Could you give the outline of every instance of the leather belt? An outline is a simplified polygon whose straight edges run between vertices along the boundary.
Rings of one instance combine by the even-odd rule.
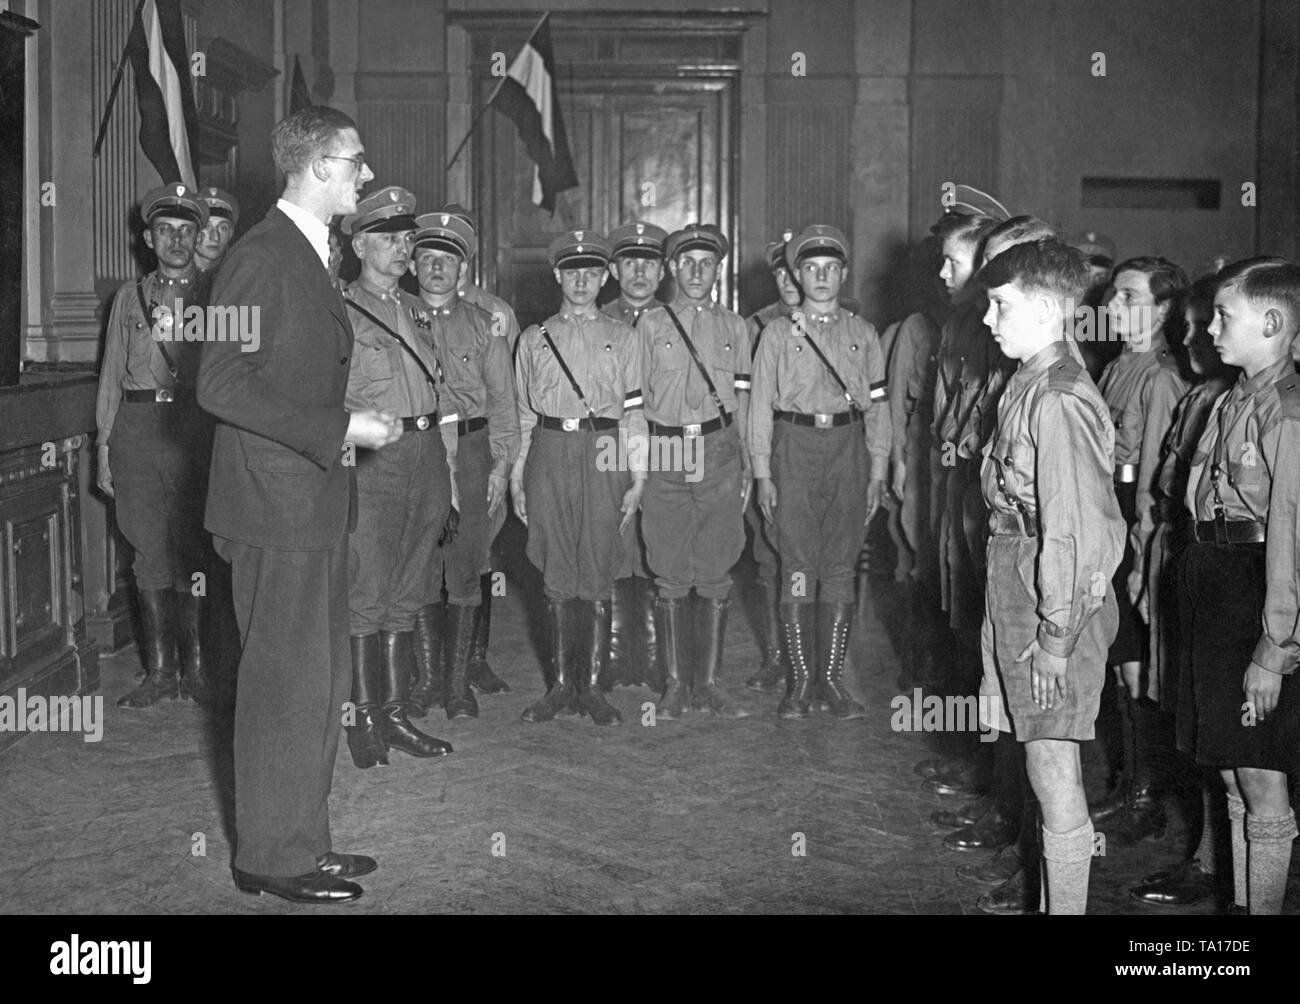
[[[658,424],[652,421],[648,422],[649,431],[652,435],[672,437],[697,438],[730,426],[733,420],[731,414],[725,413],[705,423],[681,426],[677,427]]]
[[[458,436],[463,436],[480,430],[486,428],[488,424],[488,420],[487,416],[482,416],[474,418],[458,421],[456,427]]]
[[[539,424],[542,428],[555,431],[574,432],[584,428],[590,431],[603,431],[615,429],[619,424],[618,419],[597,417],[577,418],[561,418],[549,416],[541,416]]]
[[[1039,537],[1039,528],[1037,516],[1033,514],[1025,515],[1015,512],[1006,512],[998,510],[992,513],[990,519],[991,532],[996,535],[1011,535],[1027,537]]]
[[[1217,519],[1208,521],[1197,521],[1193,526],[1194,537],[1197,543],[1212,543],[1222,545],[1251,544],[1260,544],[1265,542],[1265,524],[1258,521],[1231,521]]]
[[[402,427],[404,432],[425,431],[438,428],[438,416],[435,412],[424,415],[402,418]]]
[[[775,418],[799,426],[822,428],[840,427],[862,419],[862,413],[855,408],[847,411],[831,414],[805,414],[777,410],[774,414]]]
[[[1136,482],[1138,477],[1138,465],[1131,463],[1117,465],[1114,472],[1114,480],[1116,484],[1131,484]]]
[[[170,403],[174,401],[176,396],[174,391],[170,389],[136,390],[129,389],[123,391],[123,397],[126,402],[133,403]]]

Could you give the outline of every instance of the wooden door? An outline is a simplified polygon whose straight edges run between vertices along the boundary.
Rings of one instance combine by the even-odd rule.
[[[533,165],[508,118],[491,110],[477,159],[485,240],[481,252],[482,280],[513,304],[522,326],[545,319],[557,310],[561,298],[545,250],[556,235],[568,229],[593,229],[603,233],[633,218],[652,222],[671,232],[690,222],[718,222],[732,239],[731,121],[733,93],[731,79],[647,78],[623,79],[581,78],[561,93],[561,104],[580,187],[562,195],[554,217],[532,204]],[[728,267],[720,280],[719,296],[729,304],[735,285],[734,270]],[[611,280],[602,294],[602,303],[618,293]]]

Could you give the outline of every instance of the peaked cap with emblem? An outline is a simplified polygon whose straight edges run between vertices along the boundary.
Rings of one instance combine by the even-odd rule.
[[[147,227],[155,217],[164,216],[187,220],[195,223],[200,228],[206,224],[209,214],[208,207],[193,190],[183,183],[175,182],[151,189],[141,200],[141,216]]]
[[[208,186],[198,191],[198,198],[207,205],[210,217],[218,217],[228,219],[233,226],[237,223],[240,211],[239,203],[235,197],[227,192],[214,186]]]
[[[849,256],[849,243],[843,232],[835,227],[822,224],[812,224],[788,241],[785,246],[786,263],[792,271],[797,271],[799,265],[805,258],[817,256],[835,257],[846,263]]]
[[[373,193],[358,202],[356,212],[344,217],[340,228],[345,235],[352,236],[364,233],[387,233],[408,231],[416,229],[415,211],[416,200],[413,194],[400,186],[388,186]]]
[[[548,256],[553,266],[558,269],[572,269],[590,267],[602,267],[608,264],[611,257],[611,249],[608,241],[595,230],[573,230],[560,235],[548,246]]]
[[[982,215],[990,217],[1000,223],[1008,220],[1013,215],[997,199],[985,192],[965,184],[955,184],[953,196],[956,200],[951,206],[945,205],[945,212],[955,212],[964,215]]]
[[[478,228],[476,219],[470,212],[458,203],[451,202],[445,204],[436,211],[440,214],[447,214],[461,219],[468,227],[472,237],[467,257],[472,257],[478,252]]]
[[[413,252],[420,249],[429,248],[453,253],[464,259],[470,258],[477,245],[474,230],[464,216],[443,211],[423,214],[416,219],[417,230],[413,237]]]
[[[780,240],[767,243],[765,247],[765,256],[770,269],[786,268],[785,251],[786,245],[794,236],[793,230],[785,229]]]
[[[1114,261],[1116,256],[1116,246],[1114,241],[1107,235],[1094,231],[1086,231],[1070,236],[1066,243],[1076,248],[1085,256],[1091,256],[1104,257]]]
[[[634,221],[615,228],[609,235],[613,258],[624,257],[662,259],[669,234],[665,230],[651,223]]]
[[[711,251],[716,254],[720,260],[725,257],[730,248],[728,240],[721,229],[715,224],[704,224],[692,223],[668,237],[667,256],[671,260],[682,253],[697,250]]]

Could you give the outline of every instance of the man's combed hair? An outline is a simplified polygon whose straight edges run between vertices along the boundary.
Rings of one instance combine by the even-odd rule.
[[[990,289],[1014,283],[1023,289],[1046,292],[1060,300],[1072,299],[1079,300],[1089,284],[1090,277],[1084,257],[1080,251],[1055,237],[1015,244],[990,261],[982,271],[986,287]]]
[[[1185,292],[1189,284],[1186,274],[1182,268],[1169,260],[1158,256],[1141,256],[1125,260],[1115,267],[1112,276],[1112,281],[1124,271],[1137,271],[1147,276],[1149,287],[1157,305],[1181,297]]]
[[[984,238],[985,248],[995,241],[1012,244],[1036,241],[1057,236],[1057,230],[1049,223],[1039,218],[1029,215],[1018,215],[999,224],[989,231]]]
[[[313,160],[329,154],[339,133],[345,130],[357,128],[355,122],[344,113],[328,106],[310,106],[288,116],[275,125],[272,132],[273,156],[276,167],[288,177],[305,171]]]
[[[1215,277],[1219,290],[1234,286],[1255,306],[1273,306],[1283,310],[1287,331],[1294,332],[1300,325],[1300,265],[1279,257],[1268,256],[1247,259],[1226,265]]]
[[[942,217],[930,228],[930,232],[940,243],[949,239],[956,239],[978,246],[997,225],[993,218],[979,214],[966,214],[951,212]]]

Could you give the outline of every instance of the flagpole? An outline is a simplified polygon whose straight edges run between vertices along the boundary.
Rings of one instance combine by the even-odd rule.
[[[136,8],[128,29],[127,40],[117,65],[106,107],[101,120],[94,146],[92,158],[97,159],[101,149],[123,75],[125,64],[128,58],[130,39],[136,23],[141,19],[141,13],[146,0],[138,0]]]
[[[468,141],[478,126],[487,109],[489,108],[507,79],[508,74],[502,76],[488,100],[478,111],[470,127],[453,154],[446,166],[445,170],[449,171],[456,162]],[[543,24],[549,16],[548,10],[542,16],[521,47],[521,51],[528,46]]]

